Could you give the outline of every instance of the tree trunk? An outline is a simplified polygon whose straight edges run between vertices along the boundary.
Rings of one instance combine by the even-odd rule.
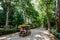
[[[9,7],[7,8],[6,19],[6,23],[5,27],[8,27],[8,17],[9,11]]]
[[[24,15],[24,24],[26,24],[26,20],[27,16],[26,11],[26,6],[27,4],[25,0],[24,2],[24,11],[23,9]]]
[[[49,4],[48,6],[48,1],[46,1],[46,13],[47,21],[48,27],[48,31],[50,31],[50,26],[51,28],[50,24],[50,21],[48,13],[48,8]]]
[[[56,0],[56,11],[55,16],[56,24],[56,28],[57,32],[60,32],[60,0]]]

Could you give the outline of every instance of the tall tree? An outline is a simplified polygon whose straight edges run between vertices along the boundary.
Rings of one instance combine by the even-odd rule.
[[[7,2],[7,0],[4,0],[2,2],[6,8],[8,9],[6,10],[7,12],[6,12],[6,24],[5,27],[8,27],[8,18],[10,17],[8,15],[9,14],[9,11],[10,10],[8,6],[9,5],[10,1]],[[8,4],[7,4],[8,3]]]
[[[54,10],[53,10],[55,6],[54,6],[54,1],[53,0],[41,0],[39,1],[38,9],[39,9],[39,13],[42,14],[40,15],[40,20],[43,20],[41,22],[45,27],[48,26],[48,30],[50,30],[51,27],[50,26],[51,26],[53,20],[52,19],[54,18],[53,13]],[[43,15],[41,16],[41,15]],[[46,23],[46,22],[48,22]]]
[[[6,20],[5,27],[9,27],[8,26],[10,22],[10,19],[13,18],[9,16],[12,16],[10,14],[12,13],[13,15],[13,8],[14,8],[11,3],[12,2],[14,2],[10,0],[6,1],[8,0],[2,0],[1,5],[2,6],[4,11],[5,11],[6,15]]]
[[[56,25],[57,32],[60,32],[60,0],[56,0],[56,13],[55,13]]]
[[[48,26],[48,30],[50,31],[50,26],[51,28],[50,21],[48,13],[49,2],[50,1],[46,0],[46,14]]]

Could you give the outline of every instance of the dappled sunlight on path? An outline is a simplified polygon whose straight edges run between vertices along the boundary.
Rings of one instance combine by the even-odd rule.
[[[21,37],[19,36],[19,32],[17,33],[15,33],[11,35],[5,36],[0,38],[0,40],[2,39],[5,40],[54,40],[50,38],[52,37],[50,36],[51,34],[46,30],[42,30],[41,28],[37,28],[35,29],[31,29],[31,35],[29,35],[25,37]]]

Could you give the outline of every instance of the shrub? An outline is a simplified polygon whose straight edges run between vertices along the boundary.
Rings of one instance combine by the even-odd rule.
[[[8,34],[18,32],[20,30],[16,29],[10,29],[8,30],[0,30],[0,35]]]
[[[51,29],[51,31],[50,32],[54,35],[60,40],[60,33],[58,33],[55,29]]]

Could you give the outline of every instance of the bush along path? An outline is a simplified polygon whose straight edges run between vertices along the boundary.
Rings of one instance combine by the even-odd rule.
[[[19,32],[19,29],[10,29],[8,30],[0,30],[0,36],[7,35],[14,33]]]
[[[19,32],[12,34],[6,36],[0,37],[0,40],[2,39],[7,40],[57,40],[57,38],[46,30],[45,29],[37,28],[35,29],[31,29],[31,35],[25,36],[26,37],[21,37],[19,36]]]

